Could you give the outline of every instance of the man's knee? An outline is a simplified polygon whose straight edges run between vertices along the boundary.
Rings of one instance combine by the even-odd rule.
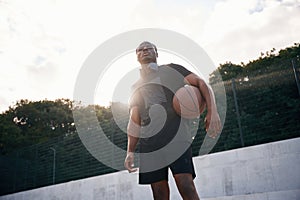
[[[166,181],[159,181],[161,182],[152,183],[151,185],[153,196],[155,200],[164,200],[169,199],[169,189],[168,182]]]
[[[180,187],[179,189],[182,193],[185,197],[186,196],[196,193],[196,189],[194,185],[195,184],[189,184],[185,185],[181,185],[178,187]]]
[[[179,174],[174,176],[178,189],[180,193],[184,199],[198,199],[198,195],[194,184],[193,179],[191,174]]]

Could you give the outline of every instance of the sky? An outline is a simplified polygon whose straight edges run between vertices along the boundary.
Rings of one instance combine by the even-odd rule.
[[[74,86],[79,72],[84,62],[94,49],[112,37],[127,31],[144,28],[158,28],[171,30],[182,34],[191,39],[203,48],[212,60],[216,67],[220,64],[229,61],[238,64],[242,62],[246,63],[259,57],[261,52],[265,52],[274,48],[279,50],[300,42],[300,0],[194,0],[130,0],[126,1],[118,0],[80,0],[76,1],[68,0],[0,0],[0,112],[4,111],[21,99],[36,101],[47,99],[52,100],[60,98],[73,98]],[[99,86],[95,93],[95,104],[108,105],[115,88],[129,71],[139,67],[134,53],[129,53],[113,63],[99,82]],[[159,57],[159,62],[177,62],[188,65],[180,58],[163,52]],[[111,76],[118,72],[119,76]]]

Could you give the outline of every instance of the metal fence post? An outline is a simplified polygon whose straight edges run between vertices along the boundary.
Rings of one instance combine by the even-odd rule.
[[[244,144],[243,134],[241,124],[241,122],[239,110],[237,99],[236,92],[235,80],[233,78],[232,81],[232,88],[234,99],[236,112],[238,124],[240,136],[241,143],[242,147],[246,146]]]
[[[54,185],[55,183],[55,176],[56,170],[55,172],[56,168],[55,170],[56,166],[56,162],[55,164],[56,160],[56,150],[52,147],[49,148],[53,151],[53,170],[52,177],[53,175],[52,179],[53,177],[52,181]]]
[[[13,186],[13,191],[16,191],[17,187],[16,189],[17,185],[17,173],[18,165],[19,151],[16,152],[15,167],[14,171]]]
[[[37,169],[38,163],[37,165],[38,159],[37,161],[38,157],[38,145],[35,145],[35,150],[34,165],[34,182],[33,186],[36,187],[37,185]]]
[[[292,65],[295,78],[296,84],[298,89],[298,93],[300,97],[300,89],[299,76],[298,71],[296,69],[293,58],[292,60]]]

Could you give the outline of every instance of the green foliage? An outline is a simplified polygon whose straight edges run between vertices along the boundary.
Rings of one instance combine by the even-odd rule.
[[[213,71],[210,75],[209,80],[211,84],[214,84],[221,81],[225,81],[229,80],[233,78],[246,77],[254,77],[260,75],[291,68],[291,59],[298,59],[299,62],[300,50],[300,43],[294,43],[294,45],[285,49],[281,50],[276,54],[276,50],[277,49],[273,48],[265,53],[261,53],[260,57],[258,59],[250,61],[247,64],[241,63],[241,65],[234,64],[230,62],[226,62],[225,64],[220,64],[217,70]]]
[[[13,115],[10,113],[6,115],[0,115],[0,149],[3,155],[4,152],[10,151],[13,149],[18,148],[23,146],[26,140],[24,136],[21,133],[21,129],[14,123],[13,122]]]
[[[112,119],[111,107],[115,107],[119,113],[114,113],[118,115],[127,116],[126,121],[128,118],[128,109],[126,105],[115,103],[116,106],[106,107],[90,105],[86,106],[79,104],[76,105],[68,100],[64,100],[33,102],[22,100],[14,107],[0,116],[2,130],[6,129],[8,137],[3,137],[3,132],[1,130],[1,141],[5,148],[3,152],[4,155],[0,157],[0,174],[2,178],[0,185],[0,195],[9,192],[15,192],[27,189],[45,186],[52,184],[53,176],[53,165],[54,153],[50,148],[55,148],[56,162],[55,183],[60,183],[77,179],[109,173],[117,171],[102,163],[92,156],[82,142],[79,134],[73,130],[74,126],[74,122],[72,113],[75,112],[77,116],[76,122],[81,131],[89,133],[89,130],[95,127],[95,117],[97,121],[96,123],[100,123],[105,135],[114,143],[121,148],[126,149],[126,144],[127,136],[120,130]],[[17,139],[21,137],[23,133],[29,135],[28,140],[35,134],[39,134],[40,140],[36,140],[34,145],[20,142],[16,152],[11,144]],[[95,146],[101,151],[105,152],[111,159],[111,160],[123,168],[124,156],[116,155],[111,151],[104,149],[100,146]],[[62,129],[60,128],[51,129],[56,127],[70,117],[71,128],[52,135],[52,131],[57,131]],[[17,137],[10,137],[15,133],[9,130],[14,130],[10,126],[14,126]],[[37,120],[30,120],[39,117],[39,124],[32,123],[31,121],[35,122]],[[57,113],[54,117],[46,115],[49,113]],[[22,127],[27,126],[31,124],[31,129]],[[41,127],[46,129],[40,134]],[[12,121],[17,115],[18,121]],[[24,131],[32,130],[32,134]],[[25,113],[25,110],[31,112],[33,113]],[[49,125],[51,131],[47,132]],[[44,113],[45,107],[48,112]]]
[[[9,110],[5,112],[0,115],[0,142],[2,153],[10,152],[14,149],[46,141],[51,138],[53,138],[61,135],[74,133],[76,132],[72,115],[72,101],[65,99],[58,99],[60,100],[52,101],[46,100],[34,102],[26,100],[21,100],[17,102],[14,106],[9,108]]]
[[[299,71],[300,62],[299,58],[300,54],[300,44],[295,42],[294,46],[281,50],[277,53],[275,48],[265,53],[261,53],[260,57],[256,60],[251,61],[247,64],[236,65],[229,62],[220,65],[218,69],[211,73],[210,78],[210,82],[212,86],[223,82],[226,89],[227,107],[226,118],[223,130],[216,146],[214,147],[213,152],[222,151],[241,147],[241,137],[237,122],[237,115],[234,102],[231,84],[231,79],[235,79],[236,85],[237,100],[239,107],[243,138],[245,146],[249,146],[259,144],[292,138],[300,136],[300,120],[299,116],[300,112],[300,100],[296,85],[292,67],[292,59]],[[204,136],[197,135],[193,145],[196,147],[203,142]],[[198,130],[199,134],[204,134],[204,133]],[[215,91],[217,97],[219,91]]]
[[[238,103],[242,129],[243,139],[246,147],[248,146],[260,144],[298,137],[300,136],[300,120],[299,116],[300,112],[300,97],[295,82],[295,78],[290,64],[290,70],[285,69],[281,71],[277,70],[273,72],[250,78],[246,80],[240,79],[235,80],[236,84],[237,103]],[[213,151],[214,152],[222,151],[242,147],[240,132],[237,125],[237,116],[232,91],[232,85],[230,81],[226,81],[224,85],[226,89],[227,107],[226,119],[223,131],[219,140]]]
[[[243,72],[243,68],[241,65],[237,65],[230,62],[226,62],[225,64],[221,64],[218,69],[211,74],[210,75],[210,79],[209,79],[211,83],[215,83],[222,78],[223,81],[229,80],[237,76]]]

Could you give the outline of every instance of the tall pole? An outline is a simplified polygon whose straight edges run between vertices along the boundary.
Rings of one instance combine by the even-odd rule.
[[[300,97],[300,87],[299,78],[298,71],[296,69],[294,62],[294,60],[292,60],[292,65],[295,78],[297,87],[298,89],[298,93]]]
[[[52,177],[53,175],[52,179],[52,183],[55,184],[55,176],[56,170],[55,172],[56,168],[56,150],[52,147],[49,148],[53,151],[53,170]]]
[[[241,122],[239,110],[237,99],[236,90],[235,81],[236,80],[232,79],[232,88],[234,99],[236,111],[237,118],[240,135],[240,138],[242,147],[244,147],[244,142],[242,129],[241,124]]]

